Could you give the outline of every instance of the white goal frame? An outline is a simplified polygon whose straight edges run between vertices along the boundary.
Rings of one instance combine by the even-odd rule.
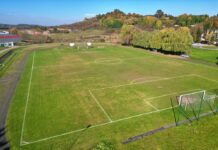
[[[202,90],[200,91],[194,92],[180,95],[178,100],[179,102],[179,106],[181,106],[182,97],[190,95],[193,95],[199,93],[203,93],[203,100],[205,100],[206,92],[206,90]],[[185,111],[186,109],[186,108],[189,103],[189,101],[186,101],[185,106]],[[184,103],[183,102],[183,104],[184,104]]]

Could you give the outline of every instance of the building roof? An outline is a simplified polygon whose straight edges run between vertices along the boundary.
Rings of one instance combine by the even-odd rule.
[[[3,34],[9,34],[9,32],[7,31],[0,31],[0,35]]]
[[[0,34],[0,43],[4,43],[13,42],[15,43],[20,41],[21,39],[21,37],[17,35],[9,34]]]

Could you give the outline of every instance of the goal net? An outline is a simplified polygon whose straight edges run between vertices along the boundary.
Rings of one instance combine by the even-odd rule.
[[[203,91],[199,91],[185,94],[180,95],[178,100],[179,106],[182,106],[186,111],[187,107],[189,107],[190,105],[194,106],[192,105],[197,105],[197,104],[199,105],[201,103],[205,96],[206,92],[205,90],[201,90]]]
[[[210,109],[212,109],[212,107],[216,98],[217,98],[217,95],[206,91],[207,90],[203,90],[195,92],[194,92],[180,95],[178,99],[179,106],[180,106],[186,110],[191,110],[189,109],[196,110],[204,109],[205,105],[209,106]]]
[[[176,99],[172,98],[171,97],[171,101],[172,109],[174,114],[174,118],[177,125],[178,125],[180,120],[189,120],[190,122],[195,119],[197,119],[197,120],[202,116],[204,116],[210,114],[217,114],[218,112],[218,89],[214,89],[212,90],[202,90],[190,93],[182,94],[178,96],[176,96]]]

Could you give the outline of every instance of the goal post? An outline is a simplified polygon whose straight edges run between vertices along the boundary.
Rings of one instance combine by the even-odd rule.
[[[218,110],[218,90],[200,90],[198,91],[197,91],[189,93],[185,93],[175,96],[177,97],[171,98],[171,103],[174,117],[176,125],[180,123],[178,122],[182,119],[183,121],[184,119],[190,121],[188,122],[192,122],[192,120],[200,120],[198,119],[208,113],[217,114]]]
[[[200,90],[202,91],[198,91],[190,93],[180,95],[178,99],[179,106],[181,106],[186,110],[188,106],[194,105],[202,103],[202,100],[204,100],[206,94],[206,90]]]
[[[209,91],[203,90],[199,91],[198,91],[190,93],[183,94],[179,95],[178,100],[178,102],[179,106],[183,107],[186,111],[188,108],[188,107],[192,107],[193,109],[193,106],[195,110],[198,110],[202,108],[202,106],[205,107],[205,104],[209,106],[212,110],[213,109],[216,107],[211,107],[214,105],[215,101],[218,97],[218,95],[215,93]]]

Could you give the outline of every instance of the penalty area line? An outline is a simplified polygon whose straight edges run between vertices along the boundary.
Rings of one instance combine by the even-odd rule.
[[[145,101],[145,103],[151,107],[156,110],[160,110],[157,108],[148,101]]]
[[[100,108],[103,112],[110,122],[112,122],[112,120],[108,114],[105,110],[101,105],[97,99],[91,91],[90,89],[89,92],[91,96],[95,101]]]
[[[162,81],[174,79],[187,77],[191,77],[195,75],[192,74],[187,74],[189,75],[184,75],[169,77],[165,77],[158,79],[151,80],[141,81],[143,82],[130,83],[117,85],[105,87],[94,89],[91,90],[100,90],[109,89],[122,87],[127,86],[136,85],[148,83]]]

